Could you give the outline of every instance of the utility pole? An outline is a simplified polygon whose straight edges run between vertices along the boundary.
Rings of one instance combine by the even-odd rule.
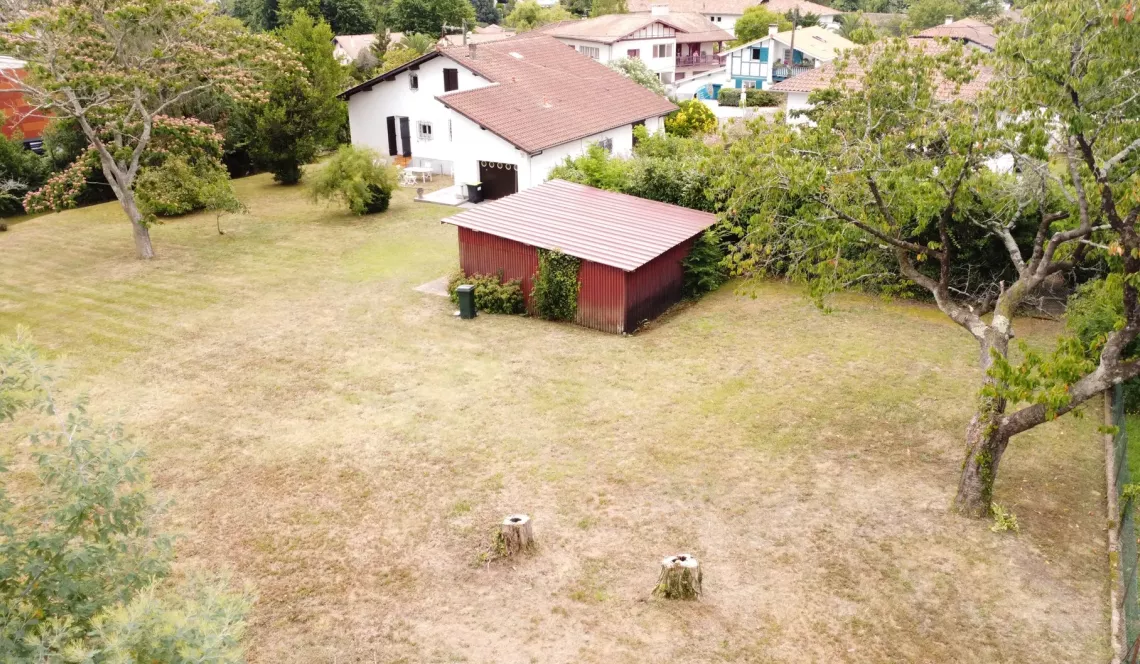
[[[468,28],[466,19],[462,19],[462,26],[450,26],[445,23],[442,26],[442,36],[446,36],[449,30],[460,30],[462,35],[462,45],[467,46],[467,40]]]
[[[792,11],[792,20],[793,24],[790,42],[790,51],[786,57],[785,64],[791,66],[794,61],[795,41],[796,31],[800,17],[798,4]]]

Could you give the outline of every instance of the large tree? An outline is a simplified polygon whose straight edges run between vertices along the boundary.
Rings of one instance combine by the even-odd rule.
[[[149,233],[149,221],[135,198],[135,186],[143,158],[153,138],[156,121],[170,109],[198,95],[213,91],[235,98],[265,98],[260,82],[267,71],[296,67],[269,36],[251,35],[237,20],[219,15],[215,6],[202,0],[64,0],[9,10],[0,26],[0,49],[27,62],[27,76],[21,79],[10,69],[0,74],[12,88],[19,90],[31,104],[57,117],[74,119],[94,150],[104,175],[131,224],[139,258],[153,258],[154,252]],[[61,208],[66,200],[52,200]]]
[[[443,34],[443,26],[460,27],[465,20],[469,28],[473,27],[475,22],[475,11],[469,0],[393,0],[388,19],[391,30],[407,33],[419,33],[431,35],[437,39]]]
[[[505,17],[504,23],[519,32],[526,32],[542,26],[561,21],[573,19],[574,15],[560,5],[555,5],[548,7],[542,7],[534,0],[526,0],[515,5],[513,10]]]
[[[927,292],[938,307],[978,342],[981,376],[976,411],[966,431],[966,453],[954,507],[975,518],[990,514],[999,463],[1011,437],[1064,414],[1117,383],[1140,375],[1140,362],[1128,353],[1140,330],[1140,236],[1135,227],[1140,211],[1140,29],[1131,14],[1097,0],[1040,0],[1027,8],[1025,21],[1000,40],[996,62],[998,80],[991,97],[966,95],[978,65],[961,47],[948,46],[937,52],[895,41],[854,53],[861,76],[815,98],[814,125],[800,132],[778,127],[734,146],[737,174],[764,172],[763,182],[739,176],[729,209],[746,235],[736,256],[743,268],[774,269],[811,282],[817,294],[880,278],[886,270]],[[1107,266],[1121,282],[1118,325],[1090,350],[1066,335],[1049,355],[1022,348],[1020,361],[1009,358],[1015,316],[1048,282],[1083,266]],[[1000,251],[1005,263],[980,272],[971,264],[981,250]],[[1001,174],[992,168],[995,159],[1015,160],[1017,174]]]
[[[756,5],[746,9],[744,13],[737,21],[734,26],[734,31],[736,38],[734,45],[746,44],[768,35],[770,25],[777,25],[780,31],[792,29],[792,23],[783,15],[769,9],[763,5]]]
[[[290,22],[277,30],[276,35],[304,68],[284,70],[268,83],[269,97],[264,103],[247,105],[240,113],[235,128],[245,138],[255,162],[273,173],[275,180],[284,184],[295,184],[302,176],[301,166],[312,161],[321,149],[333,147],[347,119],[345,104],[335,95],[347,85],[347,72],[333,55],[332,30],[324,20],[315,20],[299,8],[291,18]]]

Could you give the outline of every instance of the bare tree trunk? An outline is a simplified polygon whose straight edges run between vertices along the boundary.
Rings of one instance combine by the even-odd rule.
[[[98,150],[103,172],[116,197],[131,223],[138,258],[146,260],[153,259],[155,255],[149,233],[149,229],[137,204],[132,187],[134,179],[133,171],[124,169],[116,163],[104,146]],[[85,126],[85,131],[90,139],[95,133]]]
[[[966,436],[967,453],[963,465],[956,497],[953,505],[956,512],[972,518],[988,518],[991,514],[994,483],[1002,455],[1010,437],[1002,431],[1001,423],[1006,407],[1005,399],[983,395],[979,399],[979,406],[967,429]],[[988,328],[980,344],[980,363],[984,375],[982,388],[993,382],[987,373],[993,362],[993,353],[1005,357],[1008,351],[1008,324],[1003,323]]]
[[[1115,437],[1113,433],[1106,433],[1103,437],[1105,460],[1106,488],[1107,536],[1110,572],[1110,596],[1111,614],[1110,631],[1113,656],[1111,660],[1112,664],[1120,664],[1125,654],[1125,633],[1124,618],[1121,608],[1124,596],[1124,583],[1121,565],[1121,554],[1118,534],[1120,515],[1118,497]],[[1106,428],[1115,426],[1112,408],[1112,391],[1107,389],[1104,393],[1103,416],[1103,423]]]

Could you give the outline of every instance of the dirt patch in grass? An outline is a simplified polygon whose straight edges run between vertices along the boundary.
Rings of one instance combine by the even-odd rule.
[[[32,219],[0,237],[0,332],[24,324],[69,367],[69,390],[87,390],[103,414],[124,413],[127,425],[148,444],[158,488],[174,502],[165,525],[181,533],[180,568],[229,568],[259,589],[249,647],[254,662],[756,662],[775,661],[1094,662],[1106,656],[1099,445],[1093,418],[1060,420],[1016,439],[1004,459],[997,500],[1017,513],[1023,532],[1003,535],[947,513],[961,459],[961,441],[977,376],[973,342],[928,307],[849,297],[824,316],[794,288],[764,283],[753,300],[726,288],[630,338],[520,317],[453,318],[450,302],[412,290],[456,264],[456,232],[438,221],[455,210],[413,202],[400,190],[387,214],[358,218],[309,204],[299,188],[282,188],[259,175],[237,185],[252,214],[229,219],[220,237],[208,215],[184,217],[153,230],[159,261],[133,261],[128,227],[112,205]],[[648,599],[661,557],[692,552],[705,568],[705,600],[678,605]],[[494,524],[513,511],[532,515],[540,553],[522,561],[478,564]],[[1055,332],[1047,323],[1025,324],[1020,336],[1043,340]]]

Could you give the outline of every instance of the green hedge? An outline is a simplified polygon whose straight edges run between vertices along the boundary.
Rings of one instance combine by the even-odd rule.
[[[748,107],[771,107],[778,106],[781,100],[778,94],[769,91],[753,89],[743,91],[746,95],[745,105]],[[735,88],[722,88],[718,94],[717,100],[719,104],[726,106],[739,106],[742,90]]]
[[[522,314],[525,310],[525,303],[520,280],[516,279],[504,281],[502,273],[491,275],[475,275],[465,276],[461,270],[458,270],[449,277],[448,290],[451,301],[458,304],[457,286],[466,284],[475,285],[475,304],[478,311],[501,314]]]
[[[694,299],[714,290],[723,284],[729,277],[724,263],[725,253],[721,240],[713,230],[708,230],[699,238],[694,243],[683,262],[684,277],[683,286],[683,297]]]
[[[551,320],[571,321],[575,318],[579,288],[578,274],[580,265],[579,259],[556,250],[550,251],[538,248],[539,270],[534,280],[532,295],[536,312],[540,317]]]

